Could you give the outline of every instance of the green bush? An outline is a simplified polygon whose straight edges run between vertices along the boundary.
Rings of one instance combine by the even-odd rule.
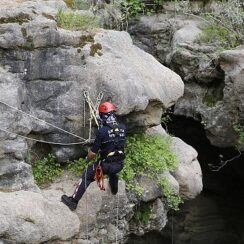
[[[139,135],[131,136],[127,138],[126,156],[126,162],[124,168],[121,173],[121,177],[125,180],[127,188],[134,191],[140,195],[142,191],[141,187],[136,182],[136,178],[145,176],[150,178],[155,179],[155,183],[163,187],[163,193],[165,197],[166,197],[170,207],[177,209],[176,203],[175,194],[171,188],[170,190],[169,184],[163,184],[164,182],[161,175],[164,171],[174,170],[178,165],[178,161],[176,156],[170,149],[170,138],[168,137],[163,138],[156,136],[150,136],[142,134],[143,135]],[[178,204],[181,203],[179,199]]]
[[[135,213],[135,219],[140,222],[141,222],[146,225],[148,224],[150,218],[151,210],[150,206],[147,204],[143,204],[140,206],[139,207]]]
[[[57,23],[59,27],[70,30],[84,30],[98,28],[99,26],[99,21],[97,17],[93,16],[76,14],[75,12],[64,12],[62,9],[58,11],[57,16]]]
[[[201,42],[213,44],[217,44],[220,50],[233,48],[243,44],[244,36],[244,14],[243,1],[239,0],[235,0],[227,1],[226,0],[220,1],[216,1],[215,4],[214,10],[210,12],[204,12],[204,9],[197,9],[198,14],[193,10],[191,1],[188,0],[184,1],[179,1],[175,0],[175,10],[177,14],[183,14],[195,17],[201,19],[205,22],[206,26],[203,30],[203,33],[195,41],[201,43]]]
[[[140,14],[148,14],[157,12],[160,10],[162,10],[162,5],[163,7],[164,0],[154,0],[149,4],[144,4],[146,3],[140,0],[123,0],[121,3],[121,7],[122,11],[129,19],[133,17],[137,17]]]
[[[165,196],[169,207],[177,211],[178,209],[179,211],[179,204],[183,202],[180,196],[174,190],[170,185],[170,184],[167,178],[165,177],[161,177],[158,182],[162,189],[164,196]]]
[[[80,158],[80,159],[72,161],[73,162],[68,162],[68,166],[67,167],[68,171],[77,176],[81,176],[82,172],[86,169],[88,164],[87,163],[85,159],[84,158]]]
[[[144,12],[145,8],[145,3],[139,0],[123,0],[121,4],[123,13],[129,18],[138,16],[138,14],[140,14]]]
[[[210,24],[212,25],[208,25],[203,31],[202,34],[198,37],[197,41],[209,43],[216,44],[222,49],[231,48],[233,48],[238,45],[237,42],[237,37],[234,33],[223,27],[217,24]]]
[[[52,182],[57,176],[61,175],[63,171],[55,156],[51,154],[48,154],[48,156],[40,160],[37,160],[32,163],[32,167],[34,178],[37,184],[37,185],[41,185]]]

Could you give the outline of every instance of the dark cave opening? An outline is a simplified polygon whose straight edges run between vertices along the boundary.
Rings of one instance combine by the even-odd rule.
[[[221,148],[211,145],[207,138],[203,127],[200,122],[195,121],[191,118],[187,118],[183,116],[172,116],[167,126],[169,133],[180,138],[188,144],[195,148],[198,153],[198,160],[201,166],[203,177],[203,191],[196,199],[186,202],[177,217],[177,212],[174,222],[177,227],[177,218],[184,222],[184,230],[188,228],[190,233],[185,233],[186,242],[182,241],[181,237],[176,238],[174,243],[211,244],[244,244],[243,230],[244,226],[244,155],[235,148]],[[179,236],[181,231],[179,227]]]
[[[167,122],[167,131],[172,135],[180,138],[185,142],[195,148],[198,153],[198,160],[201,166],[203,177],[203,190],[201,194],[193,200],[185,202],[179,212],[169,213],[169,216],[175,216],[169,219],[167,226],[163,229],[161,233],[149,233],[141,237],[132,237],[128,243],[138,244],[143,243],[151,243],[147,241],[154,238],[152,243],[162,243],[167,244],[171,243],[178,244],[244,244],[244,235],[243,231],[244,227],[244,155],[239,153],[236,148],[221,148],[211,145],[207,138],[202,124],[191,118],[187,118],[183,116],[177,116],[171,115],[170,121]]]
[[[200,122],[198,122],[191,118],[187,118],[183,116],[171,116],[171,120],[168,122],[167,127],[168,132],[173,135],[180,138],[185,142],[193,147],[198,153],[198,160],[201,166],[203,174],[203,181],[204,191],[211,191],[215,193],[219,193],[232,190],[238,190],[239,188],[244,186],[244,164],[242,163],[244,160],[244,155],[235,148],[221,148],[211,145],[209,140],[207,139],[204,128]]]

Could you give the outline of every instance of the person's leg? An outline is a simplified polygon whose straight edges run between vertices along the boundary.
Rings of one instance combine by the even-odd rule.
[[[83,173],[79,183],[76,188],[73,195],[71,196],[64,195],[61,197],[61,201],[69,207],[72,211],[76,209],[77,207],[78,202],[81,198],[85,192],[90,183],[94,181],[94,177],[96,168],[97,167],[97,163],[95,163],[87,168]]]
[[[112,194],[115,195],[117,194],[118,190],[118,180],[119,178],[117,174],[110,174],[109,177],[109,183],[111,191]]]
[[[118,191],[118,182],[119,178],[118,174],[123,168],[123,162],[113,162],[109,163],[105,163],[103,164],[103,168],[104,174],[108,174],[109,178],[109,183],[112,195],[116,195]]]
[[[79,201],[81,199],[87,188],[94,180],[95,173],[97,165],[97,163],[95,163],[87,168],[83,173],[79,183],[76,188],[73,195],[72,196],[75,200]]]

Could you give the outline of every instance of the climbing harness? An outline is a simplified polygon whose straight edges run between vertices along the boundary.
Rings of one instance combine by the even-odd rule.
[[[118,144],[120,139],[120,130],[117,124],[114,125],[108,125],[108,127],[109,127],[113,130],[112,133],[114,136],[114,143],[115,149],[111,152],[110,152],[106,155],[105,155],[104,159],[108,159],[119,156],[122,160],[126,157],[125,156],[124,152],[121,147],[120,149]]]
[[[95,173],[95,180],[96,180],[98,185],[100,189],[100,190],[105,191],[104,181],[104,177],[103,172],[101,165],[100,166],[101,160],[96,168]]]

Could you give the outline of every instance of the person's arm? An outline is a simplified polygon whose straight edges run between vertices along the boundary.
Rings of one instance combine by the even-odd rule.
[[[95,157],[99,150],[101,145],[101,141],[102,135],[101,131],[98,130],[94,143],[92,147],[88,152],[88,154],[86,158],[87,162],[88,162],[95,158]]]

